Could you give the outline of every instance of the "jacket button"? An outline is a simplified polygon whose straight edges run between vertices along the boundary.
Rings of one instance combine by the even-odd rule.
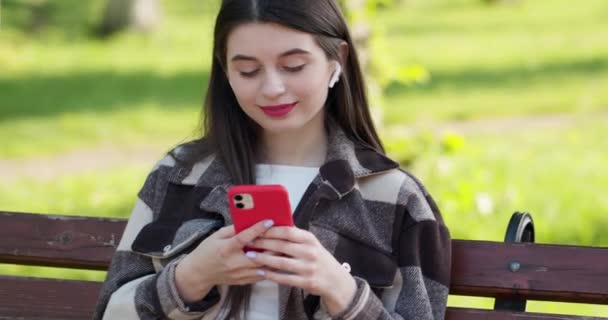
[[[342,262],[342,267],[348,272],[350,273],[351,271],[351,267],[349,263],[345,262],[343,264]]]
[[[168,245],[163,248],[163,252],[165,252],[165,253],[171,250],[172,246],[170,245]]]

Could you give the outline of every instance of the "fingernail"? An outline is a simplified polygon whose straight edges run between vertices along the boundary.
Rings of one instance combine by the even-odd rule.
[[[263,270],[260,269],[256,270],[256,273],[260,276],[265,276],[266,274],[267,273]]]
[[[264,222],[264,226],[267,228],[269,228],[273,226],[274,225],[274,221],[272,220],[267,220]]]
[[[252,259],[257,257],[257,253],[253,251],[248,251],[246,254],[247,257]]]

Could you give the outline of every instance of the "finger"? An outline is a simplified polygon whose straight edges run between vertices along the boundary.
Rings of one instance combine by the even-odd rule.
[[[235,234],[235,230],[233,225],[229,225],[231,226],[226,226],[219,229],[215,232],[215,235],[221,239],[229,238],[234,236]]]
[[[253,269],[258,268],[262,266],[262,264],[246,256],[247,255],[240,250],[236,255],[229,258],[226,263],[228,269],[233,271],[231,272],[237,272],[241,270],[248,269]]]
[[[266,279],[261,275],[259,268],[246,268],[234,272],[228,276],[232,279],[226,284],[233,285],[240,285],[249,284],[261,281]]]
[[[245,285],[258,283],[258,282],[266,280],[264,277],[258,275],[254,277],[241,279],[231,284],[234,285]]]
[[[310,285],[310,281],[307,281],[306,278],[296,274],[292,274],[273,271],[267,269],[263,269],[262,272],[266,280],[270,280],[279,284],[294,287],[305,289]]]
[[[233,237],[233,243],[232,245],[236,248],[242,248],[248,245],[252,241],[259,236],[267,232],[271,228],[274,223],[272,220],[265,220],[259,222],[252,226],[240,232]]]
[[[262,253],[269,255],[278,256],[282,255],[282,253],[272,251],[264,250],[266,251],[262,251]],[[255,241],[254,242],[255,244]]]
[[[256,268],[244,268],[230,273],[230,278],[234,280],[235,281],[240,281],[244,279],[251,279],[255,278],[262,279],[264,278],[261,272],[259,271],[263,268],[259,267],[254,267]]]
[[[313,272],[313,268],[310,268],[311,264],[299,259],[289,258],[291,257],[269,255],[262,253],[252,252],[248,252],[247,257],[252,260],[267,267],[278,270],[298,274],[310,274]]]
[[[264,234],[264,238],[279,239],[285,240],[298,243],[309,243],[311,244],[316,242],[316,237],[311,233],[305,230],[294,227],[277,226],[269,230]]]
[[[272,255],[285,255],[293,257],[297,257],[307,259],[311,259],[315,257],[311,253],[315,251],[309,245],[305,245],[298,243],[283,240],[275,239],[269,239],[264,236],[253,241],[252,246],[273,253]]]

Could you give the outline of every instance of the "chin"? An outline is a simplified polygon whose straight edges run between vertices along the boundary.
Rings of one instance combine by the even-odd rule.
[[[297,130],[302,127],[297,126],[281,125],[263,125],[261,126],[264,132],[275,134],[284,133]]]
[[[291,114],[284,118],[274,119],[263,115],[259,118],[254,120],[262,129],[263,131],[268,133],[275,134],[293,132],[297,132],[301,130],[310,129],[316,126],[316,121],[322,121],[322,118],[313,117],[309,118],[300,114]]]

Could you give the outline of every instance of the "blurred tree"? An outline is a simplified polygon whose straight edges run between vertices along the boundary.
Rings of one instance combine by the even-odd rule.
[[[8,23],[13,25],[13,26],[26,32],[33,33],[39,32],[49,24],[51,15],[54,8],[47,0],[6,0],[3,2],[0,0],[0,6],[4,5],[7,8],[8,12],[17,17],[7,17]]]
[[[146,32],[152,31],[160,23],[162,12],[159,0],[107,0],[103,18],[98,29],[98,34],[103,37],[108,36],[129,27],[133,27],[138,30]]]
[[[357,48],[358,53],[362,70],[366,75],[366,84],[370,93],[370,97],[372,109],[372,115],[377,126],[381,128],[383,121],[383,114],[380,101],[381,89],[371,72],[370,63],[370,42],[372,34],[371,19],[375,12],[378,6],[383,5],[390,4],[391,0],[338,0],[348,20],[352,34],[353,40]]]
[[[379,10],[396,9],[405,2],[402,0],[338,0],[348,20],[352,33],[353,39],[358,50],[361,64],[365,74],[372,108],[372,113],[378,127],[382,130],[383,114],[382,102],[383,98],[383,88],[394,82],[407,86],[428,84],[431,80],[431,74],[427,68],[419,64],[399,65],[391,56],[385,53],[392,50],[386,34],[386,28],[380,23],[375,23],[372,28],[372,21],[377,19]]]

